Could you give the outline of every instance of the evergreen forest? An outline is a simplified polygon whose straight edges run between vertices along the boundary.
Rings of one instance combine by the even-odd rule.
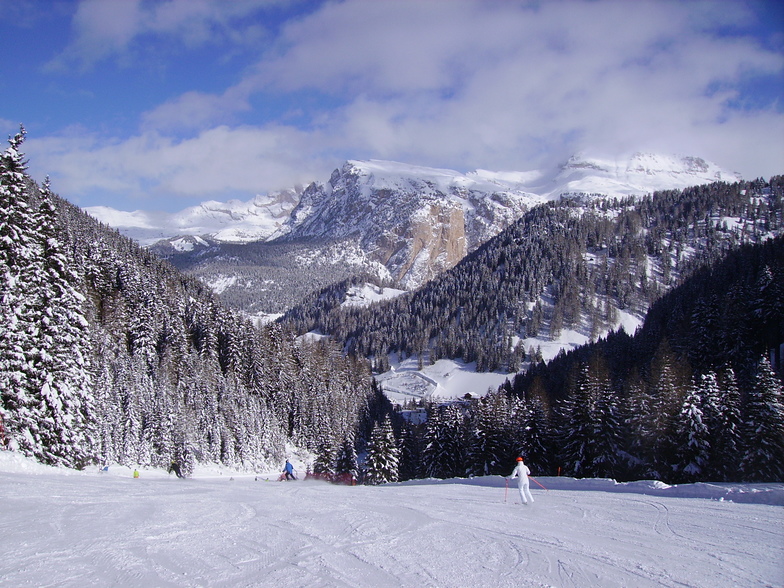
[[[774,370],[784,346],[784,236],[758,245],[748,245],[731,252],[725,259],[698,272],[654,304],[641,328],[633,337],[621,331],[537,365],[482,398],[426,407],[428,418],[424,425],[413,425],[403,411],[397,415],[398,435],[402,445],[401,475],[446,477],[494,474],[508,475],[516,455],[522,455],[535,474],[612,478],[617,480],[656,479],[672,483],[703,481],[784,481],[784,392],[779,371]]]
[[[301,333],[315,330],[333,336],[351,353],[370,358],[378,372],[387,371],[389,353],[404,357],[417,356],[423,364],[445,358],[474,362],[478,371],[515,372],[538,360],[536,348],[526,348],[521,342],[527,338],[557,339],[565,329],[581,331],[592,341],[616,328],[620,312],[643,318],[651,304],[699,268],[717,261],[742,244],[759,242],[781,233],[784,214],[784,177],[778,176],[768,181],[717,183],[681,190],[659,192],[642,198],[586,200],[574,197],[538,206],[460,262],[419,289],[404,296],[363,307],[342,305],[349,280],[317,292],[287,313],[280,321]]]
[[[515,455],[523,455],[534,474],[627,479],[654,478],[668,482],[717,481],[784,481],[784,411],[781,376],[784,339],[784,176],[732,184],[718,183],[623,200],[570,198],[536,207],[452,268],[413,292],[365,307],[342,306],[348,286],[372,280],[372,276],[335,274],[344,280],[308,294],[278,322],[259,327],[224,305],[208,287],[54,194],[48,180],[39,185],[26,174],[23,127],[0,155],[0,445],[48,464],[77,468],[108,463],[162,467],[179,460],[187,474],[199,462],[250,470],[279,466],[292,446],[311,451],[314,474],[347,475],[374,484],[417,478],[510,474]],[[371,374],[387,370],[391,353],[429,363],[445,357],[475,363],[477,370],[517,374],[479,399],[392,408]],[[555,339],[566,329],[583,332],[591,342],[544,362],[536,348],[525,348],[523,341],[534,337]],[[621,313],[641,318],[636,334],[617,329]],[[307,336],[314,330],[330,337]]]
[[[44,463],[79,468],[92,464],[114,463],[164,467],[177,459],[188,472],[198,460],[246,469],[282,463],[288,443],[311,450],[363,436],[372,426],[384,398],[371,380],[367,362],[345,354],[329,341],[307,342],[281,326],[254,327],[249,321],[220,305],[209,289],[52,193],[47,181],[40,188],[27,175],[22,145],[26,134],[21,128],[0,157],[0,439],[4,448],[19,451]]]

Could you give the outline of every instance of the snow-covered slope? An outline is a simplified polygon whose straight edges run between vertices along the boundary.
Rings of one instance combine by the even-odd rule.
[[[19,467],[0,451],[0,502],[3,506],[3,539],[0,543],[0,587],[37,586],[83,587],[88,586],[254,586],[495,587],[588,586],[596,588],[682,586],[713,588],[784,586],[783,485],[724,485],[696,484],[671,487],[654,481],[618,484],[612,481],[538,477],[531,487],[535,503],[521,506],[515,487],[506,488],[502,477],[417,482],[379,486],[337,486],[322,482],[273,482],[280,471],[252,474],[198,470],[194,478],[181,480],[160,470],[141,470],[141,478],[133,479],[129,468],[111,465],[108,472],[63,472],[43,466]]]

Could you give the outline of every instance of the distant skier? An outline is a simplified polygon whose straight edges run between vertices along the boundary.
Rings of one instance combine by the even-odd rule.
[[[296,478],[294,474],[294,469],[292,465],[289,461],[290,460],[286,460],[285,466],[284,468],[284,472],[283,472],[286,480],[296,480]]]
[[[522,457],[517,457],[517,465],[510,476],[510,480],[516,477],[518,478],[518,487],[522,504],[528,504],[529,500],[532,504],[534,501],[529,488],[529,478],[530,472],[529,468],[525,465]]]
[[[179,464],[176,460],[172,461],[168,470],[168,474],[174,472],[178,478],[184,478],[183,474],[181,472],[180,464]]]

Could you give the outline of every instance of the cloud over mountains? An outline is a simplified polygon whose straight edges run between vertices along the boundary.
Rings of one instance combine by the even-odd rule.
[[[611,156],[639,150],[698,154],[750,177],[774,174],[784,157],[784,117],[780,100],[784,67],[781,31],[763,23],[772,7],[767,3],[583,2],[366,1],[279,4],[271,0],[138,2],[81,1],[73,12],[69,42],[54,50],[48,66],[89,81],[108,69],[151,70],[164,87],[145,100],[146,91],[133,100],[131,122],[122,128],[84,126],[74,119],[47,133],[31,133],[29,144],[37,166],[53,176],[56,189],[93,205],[115,193],[138,198],[182,197],[170,210],[207,198],[247,197],[323,176],[347,158],[381,158],[456,169],[531,169],[552,163],[580,150]],[[219,76],[198,75],[216,70],[219,62],[225,68]]]

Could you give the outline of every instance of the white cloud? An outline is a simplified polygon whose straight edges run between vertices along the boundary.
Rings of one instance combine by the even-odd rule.
[[[577,150],[616,155],[640,149],[702,156],[750,177],[782,172],[784,118],[779,105],[749,112],[728,107],[747,77],[761,75],[781,79],[784,57],[753,37],[716,33],[753,20],[754,15],[738,2],[509,2],[350,0],[330,3],[284,26],[277,41],[237,83],[218,95],[189,91],[145,113],[137,136],[109,142],[60,137],[34,143],[52,173],[76,192],[97,188],[195,196],[237,191],[261,192],[307,179],[322,179],[345,157],[377,157],[461,169],[530,169],[547,159],[564,158]],[[120,0],[128,19],[102,30],[109,0],[98,0],[102,7],[84,1],[75,25],[80,32],[69,51],[86,63],[123,50],[138,35],[170,33],[186,43],[205,43],[214,29],[254,10],[255,2],[175,1],[152,5]],[[243,126],[244,116],[254,116],[253,103],[267,99],[291,102],[291,110],[306,110],[307,125],[297,127],[274,120]],[[326,98],[300,105],[300,94]]]
[[[148,130],[164,131],[169,130],[195,130],[208,128],[214,124],[232,121],[236,113],[251,110],[246,95],[235,88],[231,88],[221,96],[195,91],[188,92],[147,112],[142,115],[142,127]]]
[[[163,196],[195,197],[200,199],[231,194],[244,196],[306,182],[330,172],[331,168],[309,147],[311,138],[292,128],[280,127],[258,128],[246,127],[232,128],[220,126],[205,131],[192,138],[178,141],[151,131],[123,141],[107,141],[76,127],[59,136],[28,140],[25,146],[33,165],[33,177],[50,174],[55,191],[75,199],[100,192],[122,194],[144,207],[151,208],[162,205],[158,200]]]
[[[83,0],[79,5],[73,19],[74,39],[64,52],[49,63],[50,69],[65,69],[71,62],[84,71],[95,62],[109,55],[123,51],[138,33],[142,23],[141,0]]]
[[[244,38],[257,38],[260,34],[260,27],[246,24],[243,19],[263,8],[280,4],[283,0],[176,0],[145,2],[141,0],[81,0],[72,21],[72,40],[63,52],[49,63],[50,69],[66,69],[74,65],[83,72],[105,58],[118,57],[122,60],[127,60],[131,45],[146,35],[154,35],[171,43],[194,47],[225,38],[235,43],[242,43]]]
[[[242,85],[246,93],[314,90],[345,101],[322,118],[324,135],[343,139],[341,148],[376,156],[450,165],[454,167],[531,165],[544,150],[562,157],[577,149],[634,150],[655,144],[674,151],[686,142],[703,155],[714,150],[716,140],[737,142],[730,133],[758,119],[778,128],[782,117],[774,111],[751,114],[729,110],[725,103],[744,76],[751,74],[782,75],[782,55],[763,49],[755,38],[721,37],[706,25],[730,27],[751,17],[738,3],[610,2],[548,2],[530,6],[513,2],[350,2],[332,4],[285,29],[275,53],[266,56]],[[711,92],[715,86],[727,86],[728,93]],[[774,157],[762,155],[768,170]]]

